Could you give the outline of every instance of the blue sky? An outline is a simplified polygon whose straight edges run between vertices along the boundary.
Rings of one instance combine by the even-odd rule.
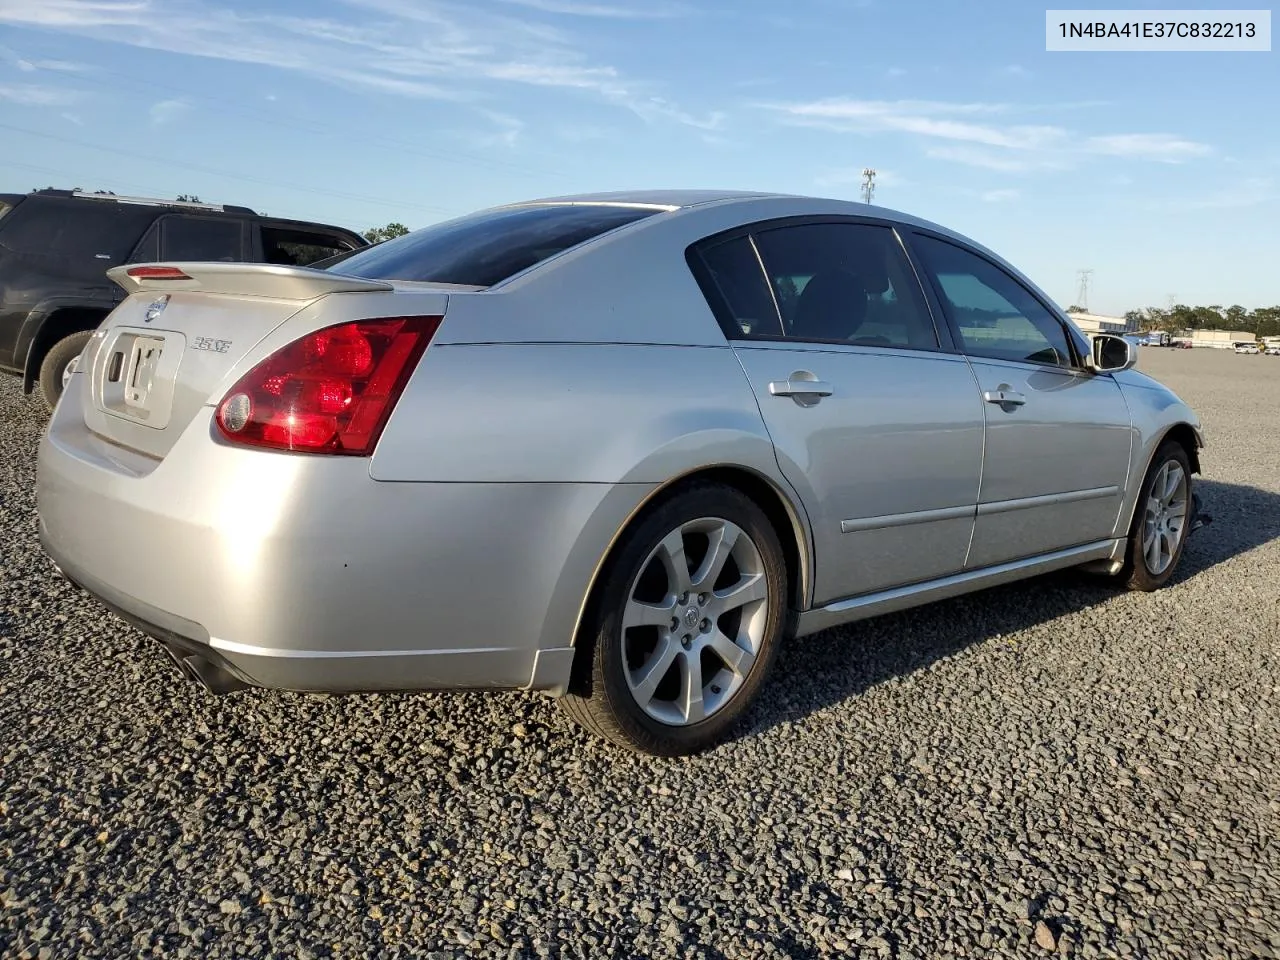
[[[856,198],[863,166],[879,171],[876,202],[944,223],[1004,253],[1065,305],[1075,300],[1078,269],[1092,268],[1089,307],[1108,314],[1169,301],[1255,307],[1280,303],[1280,75],[1277,53],[1046,53],[1044,5],[900,0],[317,0],[0,0],[0,191],[55,185],[169,196],[185,192],[286,216],[331,221],[360,229],[397,219],[413,228],[502,201],[601,189],[719,186]]]

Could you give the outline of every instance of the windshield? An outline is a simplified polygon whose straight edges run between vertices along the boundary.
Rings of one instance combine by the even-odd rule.
[[[483,212],[435,225],[358,251],[327,267],[335,272],[368,279],[418,281],[488,287],[568,249],[660,211],[650,208],[581,204],[558,204],[515,207]]]

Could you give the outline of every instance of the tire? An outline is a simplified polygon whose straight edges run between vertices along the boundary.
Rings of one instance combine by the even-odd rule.
[[[773,666],[787,624],[788,572],[779,538],[763,511],[741,491],[720,484],[698,483],[681,488],[650,506],[626,534],[604,570],[578,636],[580,645],[569,690],[558,702],[562,712],[587,731],[638,753],[669,757],[698,753],[724,739],[753,701]],[[732,539],[718,575],[702,572],[712,546]],[[684,580],[680,580],[674,556],[677,542],[684,559]]]
[[[67,365],[81,354],[92,335],[92,331],[82,331],[70,335],[56,342],[48,351],[42,361],[38,376],[39,390],[48,407],[52,412],[63,392],[63,376]]]
[[[1189,458],[1184,447],[1176,441],[1166,441],[1158,449],[1144,478],[1135,509],[1127,544],[1125,565],[1115,577],[1130,590],[1153,591],[1162,587],[1172,578],[1183,553],[1193,519],[1193,481]],[[1154,519],[1158,531],[1161,514],[1153,498],[1153,488],[1158,480],[1163,484],[1168,477],[1165,468],[1182,471],[1180,485],[1169,498],[1167,516],[1174,519],[1181,508],[1180,524],[1176,530],[1176,543],[1171,552],[1162,549],[1160,559],[1153,564],[1148,550],[1147,537],[1152,531],[1151,523]]]

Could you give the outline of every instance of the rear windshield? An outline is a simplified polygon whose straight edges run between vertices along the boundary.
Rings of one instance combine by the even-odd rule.
[[[654,214],[656,210],[616,206],[563,204],[502,209],[475,214],[430,227],[361,250],[332,265],[334,272],[370,279],[420,281],[488,287],[568,249],[617,228]]]

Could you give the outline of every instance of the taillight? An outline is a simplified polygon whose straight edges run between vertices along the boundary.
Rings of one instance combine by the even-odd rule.
[[[236,443],[283,450],[352,455],[370,455],[408,379],[441,322],[439,315],[375,319],[346,323],[318,330],[281,348],[246,374],[230,389],[217,408],[215,419],[222,437]]]
[[[127,269],[127,276],[137,279],[163,280],[167,279],[178,280],[188,280],[193,279],[177,267],[165,266],[140,266]]]

